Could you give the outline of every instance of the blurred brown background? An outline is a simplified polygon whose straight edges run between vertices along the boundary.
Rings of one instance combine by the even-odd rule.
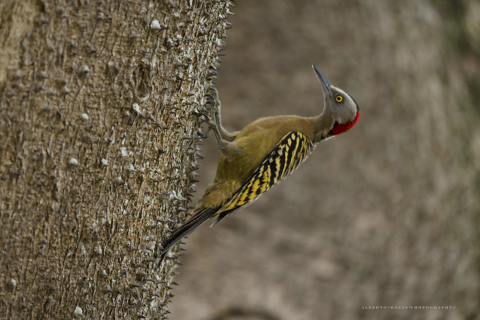
[[[259,117],[286,114],[309,116],[319,114],[323,107],[322,90],[310,66],[316,64],[334,85],[344,89],[355,98],[363,112],[359,124],[348,133],[320,144],[312,155],[295,173],[248,208],[226,219],[212,229],[205,225],[187,239],[178,283],[170,310],[172,319],[192,320],[239,319],[480,319],[479,246],[480,208],[478,198],[480,191],[480,1],[443,1],[441,5],[427,0],[387,1],[296,1],[238,0],[230,21],[233,25],[217,83],[222,103],[223,125],[230,130],[238,130]],[[213,139],[208,139],[204,146],[197,197],[214,178],[216,163],[220,156]],[[455,306],[454,310],[364,310],[361,306]]]

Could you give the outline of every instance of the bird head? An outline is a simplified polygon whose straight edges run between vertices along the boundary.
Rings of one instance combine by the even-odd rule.
[[[352,97],[341,89],[333,86],[323,73],[321,72],[319,68],[314,65],[312,66],[314,71],[322,86],[325,99],[325,111],[329,113],[333,119],[334,123],[331,134],[334,135],[338,135],[351,129],[358,121],[360,117],[360,111],[358,106]]]

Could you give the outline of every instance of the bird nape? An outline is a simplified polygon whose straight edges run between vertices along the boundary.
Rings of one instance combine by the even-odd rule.
[[[251,203],[275,185],[284,179],[300,165],[310,154],[318,143],[322,141],[348,131],[357,123],[360,117],[359,107],[352,97],[341,89],[334,87],[326,77],[317,67],[313,66],[314,71],[322,87],[324,95],[324,108],[320,115],[312,117],[303,117],[292,115],[261,118],[249,124],[242,130],[238,132],[230,133],[222,127],[220,114],[221,104],[218,98],[218,92],[213,86],[210,91],[208,107],[209,115],[208,119],[209,131],[212,130],[222,155],[217,167],[217,172],[214,180],[209,186],[193,212],[193,217],[181,226],[164,242],[160,255],[159,268],[168,251],[178,242],[212,217],[216,218],[214,224]]]

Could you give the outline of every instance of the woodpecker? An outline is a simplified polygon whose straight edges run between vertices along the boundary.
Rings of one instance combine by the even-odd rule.
[[[294,115],[267,117],[256,120],[238,132],[231,133],[224,129],[221,123],[220,110],[221,106],[216,89],[212,87],[210,98],[208,124],[215,136],[222,155],[217,167],[216,177],[206,190],[204,195],[195,208],[192,217],[175,231],[164,243],[160,253],[159,268],[166,253],[179,241],[190,234],[210,218],[216,218],[212,226],[216,224],[229,215],[249,205],[264,193],[284,179],[302,163],[311,153],[318,143],[348,131],[359,121],[360,115],[359,107],[353,98],[343,90],[332,85],[325,75],[313,64],[313,69],[322,87],[324,95],[324,106],[323,111],[320,115],[313,117],[302,117]]]

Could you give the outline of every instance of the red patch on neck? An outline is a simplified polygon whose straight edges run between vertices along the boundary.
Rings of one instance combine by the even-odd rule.
[[[360,115],[360,110],[358,110],[356,116],[353,121],[348,121],[347,123],[343,124],[339,124],[337,123],[332,130],[333,135],[335,136],[348,131],[349,130],[359,121]]]

